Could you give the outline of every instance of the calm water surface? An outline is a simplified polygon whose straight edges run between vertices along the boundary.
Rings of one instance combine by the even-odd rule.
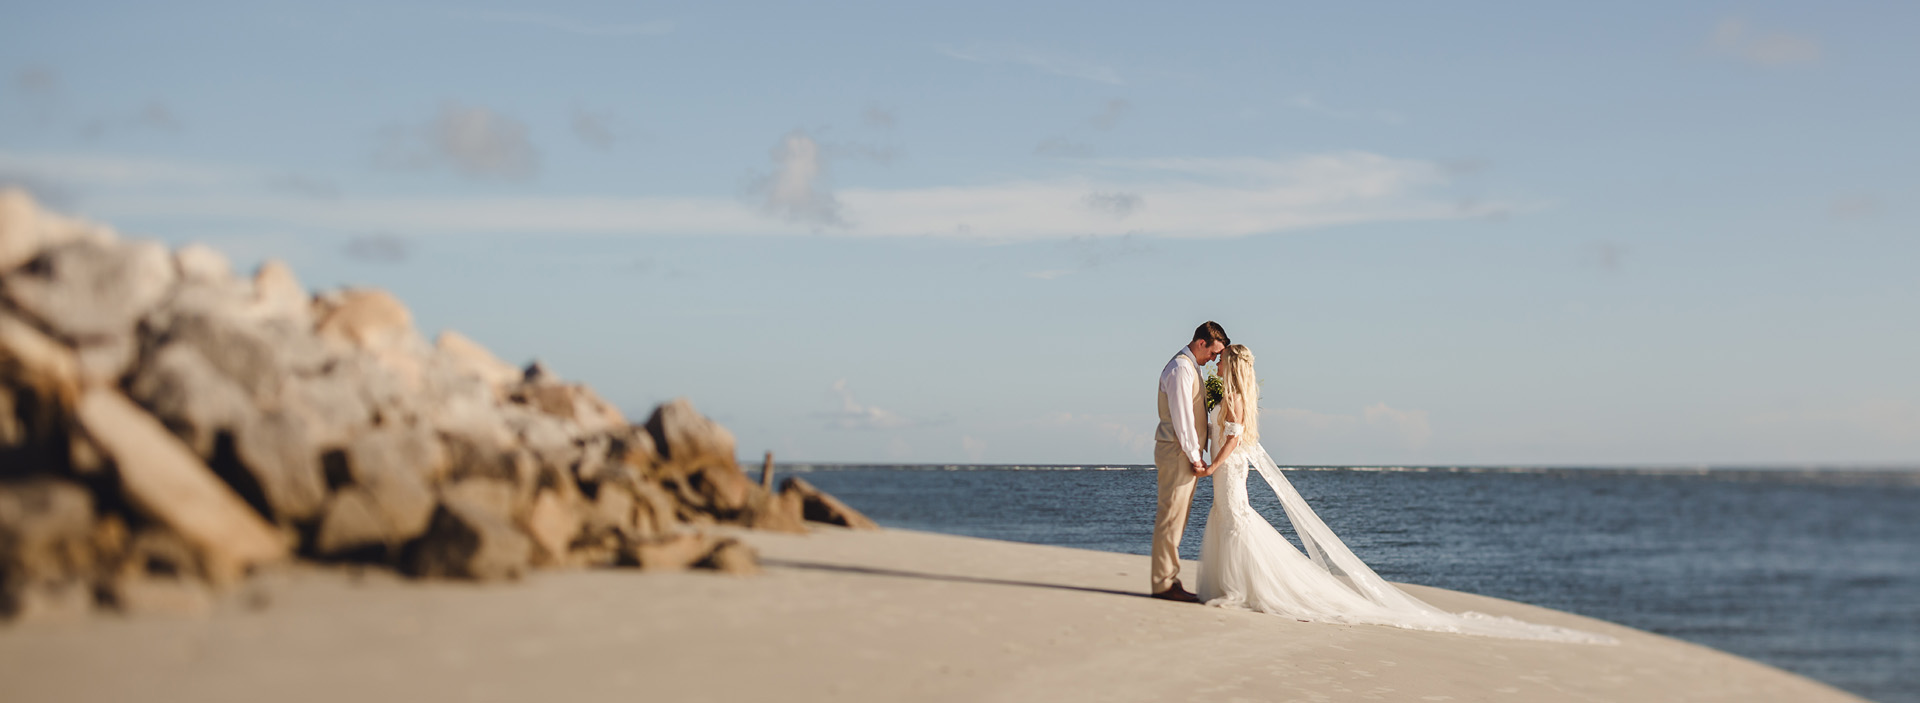
[[[1884,703],[1920,703],[1920,472],[1733,470],[1666,472],[1606,468],[1534,470],[1416,467],[1388,469],[1288,470],[1288,477],[1348,546],[1385,578],[1495,596],[1592,616],[1722,649],[1808,676]],[[1156,491],[1150,467],[786,466],[887,526],[1144,555],[1148,549]],[[1181,551],[1196,559],[1212,482],[1202,480]],[[1292,537],[1277,499],[1257,479],[1251,491],[1255,507]]]

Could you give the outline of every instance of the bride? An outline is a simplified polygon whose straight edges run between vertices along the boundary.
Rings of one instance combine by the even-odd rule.
[[[1601,644],[1616,643],[1610,637],[1472,612],[1449,613],[1417,599],[1384,580],[1357,558],[1309,508],[1259,443],[1258,389],[1253,370],[1254,356],[1244,344],[1227,346],[1219,364],[1224,393],[1209,426],[1215,458],[1201,475],[1213,477],[1213,500],[1203,536],[1197,596],[1209,606],[1250,610],[1318,622],[1383,625],[1413,629],[1507,637]],[[1307,554],[1303,554],[1248,504],[1248,471],[1258,472],[1277,495]]]

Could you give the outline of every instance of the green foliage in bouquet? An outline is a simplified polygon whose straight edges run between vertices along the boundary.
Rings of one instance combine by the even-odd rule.
[[[1221,377],[1210,372],[1205,381],[1205,406],[1208,411],[1213,410],[1222,400],[1224,393],[1224,386]]]

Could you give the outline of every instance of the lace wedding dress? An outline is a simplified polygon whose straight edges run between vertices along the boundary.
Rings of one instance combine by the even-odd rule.
[[[1316,622],[1383,625],[1412,629],[1528,639],[1615,645],[1611,637],[1473,612],[1449,613],[1417,599],[1381,578],[1350,551],[1312,511],[1258,442],[1242,442],[1213,477],[1213,499],[1203,537],[1197,594],[1209,606],[1252,610]],[[1305,555],[1249,505],[1248,488],[1249,472],[1257,472],[1277,495],[1305,550]],[[1212,446],[1221,446],[1224,434],[1239,434],[1239,424],[1211,422]]]

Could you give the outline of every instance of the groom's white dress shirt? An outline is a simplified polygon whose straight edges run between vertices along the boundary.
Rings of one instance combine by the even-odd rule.
[[[1181,450],[1193,463],[1205,465],[1201,458],[1201,445],[1188,399],[1195,397],[1199,383],[1198,364],[1189,347],[1182,348],[1163,370],[1159,380],[1159,390],[1165,395],[1174,433]]]

